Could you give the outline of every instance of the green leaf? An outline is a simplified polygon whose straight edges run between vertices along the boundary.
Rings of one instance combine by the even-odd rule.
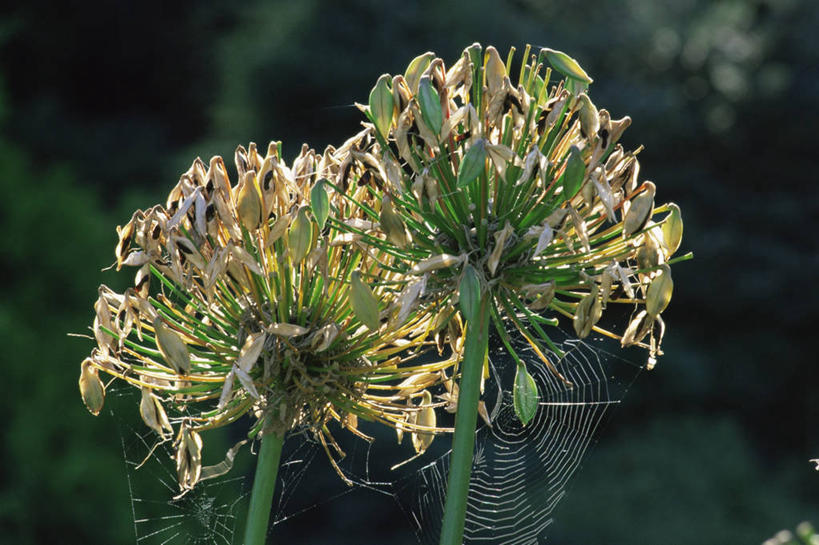
[[[378,330],[380,326],[378,302],[370,287],[362,281],[359,270],[351,273],[351,285],[350,300],[354,314],[366,327],[373,331]]]
[[[537,385],[522,363],[518,363],[514,384],[513,401],[514,407],[516,414],[525,427],[532,420],[537,412],[539,397]]]
[[[391,79],[387,74],[380,76],[370,93],[369,98],[369,109],[376,128],[383,138],[387,139],[392,121],[394,101],[392,92],[389,86]]]
[[[479,139],[469,148],[459,166],[457,181],[457,187],[461,188],[467,185],[476,179],[485,170],[486,150],[486,143],[484,139]]]
[[[563,186],[564,198],[568,200],[574,197],[581,188],[585,175],[586,166],[582,158],[580,150],[575,145],[570,148],[569,156],[563,177]]]
[[[420,81],[417,96],[423,119],[426,124],[433,132],[436,136],[440,134],[443,121],[443,117],[439,95],[433,86],[429,76],[423,76]]]
[[[321,179],[313,187],[311,191],[311,208],[318,224],[320,230],[323,229],[329,214],[329,199],[326,189],[324,188],[325,180]]]
[[[575,59],[560,51],[545,48],[543,50],[548,61],[556,70],[567,76],[588,84],[593,82],[593,81]]]
[[[464,268],[463,274],[459,288],[459,304],[464,318],[469,322],[474,322],[479,308],[481,294],[480,281],[476,271],[471,265],[467,264]]]

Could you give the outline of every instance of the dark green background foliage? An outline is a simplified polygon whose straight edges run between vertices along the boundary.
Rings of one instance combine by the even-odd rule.
[[[428,49],[452,61],[473,40],[506,48],[531,43],[571,52],[594,78],[591,97],[618,117],[628,113],[635,121],[624,137],[626,147],[647,146],[640,156],[644,176],[658,182],[658,200],[679,202],[686,223],[683,250],[695,250],[696,260],[675,266],[675,295],[667,315],[666,354],[654,372],[642,374],[607,426],[556,512],[550,542],[563,544],[756,543],[807,518],[819,523],[819,477],[807,460],[819,456],[816,338],[819,211],[816,140],[819,100],[819,4],[813,1],[603,0],[574,3],[526,0],[443,3],[430,1],[157,3],[140,1],[70,3],[34,1],[0,11],[0,264],[5,277],[0,305],[0,344],[3,348],[3,435],[0,450],[0,534],[6,543],[134,543],[118,426],[113,418],[88,416],[76,390],[79,363],[93,343],[64,334],[87,331],[99,282],[122,288],[129,277],[99,270],[113,261],[114,225],[127,221],[131,210],[161,201],[195,156],[231,155],[236,144],[283,139],[288,158],[306,141],[318,149],[354,133],[361,116],[350,104],[365,101],[379,73],[401,73],[411,57]],[[293,543],[410,543],[409,526],[383,500],[358,493],[295,519]],[[345,526],[356,509],[361,525]]]

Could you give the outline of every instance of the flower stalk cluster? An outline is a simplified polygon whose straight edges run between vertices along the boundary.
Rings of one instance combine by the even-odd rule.
[[[289,168],[280,157],[280,145],[272,143],[263,157],[254,144],[236,150],[237,183],[231,185],[223,159],[196,160],[169,195],[166,204],[139,211],[118,232],[117,267],[137,267],[134,285],[121,294],[101,286],[93,329],[98,346],[81,366],[80,392],[91,413],[100,413],[106,390],[100,371],[141,388],[140,415],[162,440],[176,436],[178,479],[183,492],[231,465],[201,467],[202,431],[252,416],[248,437],[277,437],[276,460],[282,436],[307,427],[321,443],[344,480],[335,458],[343,455],[329,427],[332,422],[369,441],[357,419],[380,422],[411,435],[415,452],[424,453],[435,435],[449,430],[437,426],[436,409],[457,413],[442,543],[460,543],[477,415],[489,419],[480,397],[487,374],[488,335],[493,329],[518,365],[512,393],[517,415],[525,425],[535,416],[540,393],[526,365],[542,364],[571,387],[558,366],[561,350],[548,331],[565,323],[580,339],[596,333],[648,350],[648,369],[655,365],[665,328],[662,316],[674,292],[670,265],[691,256],[673,257],[682,240],[682,218],[676,204],[655,204],[656,185],[641,179],[637,153],[617,143],[631,119],[616,119],[591,101],[588,90],[591,79],[575,60],[558,50],[526,48],[521,65],[513,70],[514,48],[504,61],[495,48],[474,44],[450,67],[430,52],[415,58],[402,76],[381,75],[370,94],[362,130],[340,146],[319,154],[305,146]],[[601,317],[613,305],[632,311],[621,328],[602,328]],[[538,359],[529,362],[514,348],[513,337],[522,337]],[[439,358],[421,356],[435,345]]]

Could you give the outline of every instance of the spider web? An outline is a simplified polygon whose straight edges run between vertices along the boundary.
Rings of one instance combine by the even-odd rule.
[[[567,340],[560,344],[565,356],[559,359],[552,353],[550,360],[574,387],[569,387],[546,368],[522,344],[515,347],[530,363],[527,367],[537,383],[541,398],[536,416],[524,427],[515,414],[511,392],[515,367],[508,355],[494,358],[491,380],[487,382],[487,393],[496,390],[494,405],[490,395],[484,395],[490,407],[492,427],[484,425],[477,431],[464,532],[464,543],[500,543],[512,545],[532,545],[546,542],[546,530],[553,521],[551,516],[558,502],[564,497],[570,479],[580,467],[610,409],[621,401],[642,367],[605,351],[602,340],[590,342]],[[413,517],[420,543],[437,543],[440,534],[449,465],[449,452],[410,477],[398,491]]]
[[[525,428],[515,415],[511,394],[515,368],[510,356],[493,348],[501,344],[490,338],[493,351],[484,396],[493,426],[483,425],[477,430],[465,525],[464,543],[527,545],[545,543],[554,508],[565,495],[569,481],[579,469],[601,426],[638,376],[642,366],[607,351],[608,345],[601,339],[590,341],[564,340],[558,344],[565,354],[562,359],[550,353],[550,360],[574,387],[569,387],[544,367],[523,343],[516,343],[516,350],[526,360],[540,392],[539,410]],[[308,433],[292,433],[285,442],[271,517],[271,532],[278,542],[320,543],[380,543],[385,534],[399,536],[390,543],[438,543],[446,491],[450,450],[448,437],[438,437],[424,455],[393,472],[390,466],[413,455],[407,436],[398,448],[395,433],[382,427],[361,423],[360,429],[376,438],[373,444],[351,436],[345,429],[334,434],[346,455],[339,465],[354,486],[345,485],[329,464],[322,449]],[[152,432],[130,431],[123,443],[129,475],[137,545],[214,543],[228,545],[242,543],[237,531],[243,524],[251,475],[238,466],[224,478],[203,482],[177,501],[172,498],[178,493],[170,443],[159,445],[140,469],[135,470],[155,443]],[[256,460],[245,451],[236,459]],[[444,418],[440,425],[452,426],[452,416]],[[395,521],[406,521],[403,529]]]
[[[157,435],[139,422],[127,422],[122,416],[133,412],[139,401],[130,388],[118,386],[109,395],[118,406],[113,411],[119,430],[131,503],[135,541],[136,545],[232,545],[240,541],[236,538],[239,516],[248,494],[244,475],[230,473],[225,477],[201,482],[192,490],[180,498],[171,440],[158,443]]]

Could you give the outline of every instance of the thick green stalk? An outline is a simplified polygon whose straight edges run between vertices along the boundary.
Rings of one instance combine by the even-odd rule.
[[[489,295],[485,293],[481,298],[479,309],[474,318],[474,323],[467,323],[464,355],[461,365],[461,375],[452,451],[451,456],[446,500],[440,540],[440,545],[462,545],[463,539],[464,523],[474,447],[480,389],[484,361],[488,347]]]
[[[283,441],[283,437],[271,432],[263,436],[257,462],[247,518],[245,534],[244,545],[265,545],[269,519],[279,466]]]

